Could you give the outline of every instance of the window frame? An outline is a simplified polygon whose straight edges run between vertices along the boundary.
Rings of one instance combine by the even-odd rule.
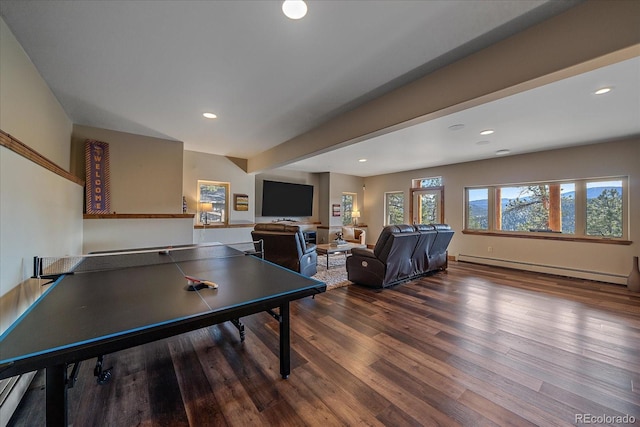
[[[612,176],[610,177],[601,177],[577,179],[571,179],[515,183],[508,183],[496,185],[481,185],[464,187],[463,224],[463,234],[491,235],[492,236],[559,240],[619,244],[628,245],[632,243],[629,239],[629,176]],[[496,207],[496,190],[505,187],[520,187],[544,185],[553,185],[556,184],[575,184],[575,190],[574,202],[575,206],[575,234],[565,234],[556,232],[532,231],[515,231],[501,230],[497,228]],[[587,198],[586,189],[588,182],[622,181],[622,237],[606,236],[595,236],[587,234]],[[478,189],[488,189],[488,229],[469,228],[469,191]]]
[[[230,195],[230,183],[228,182],[211,180],[197,180],[196,203],[197,203],[196,216],[196,225],[201,226],[225,226],[229,224],[229,207],[230,203],[229,199]],[[222,205],[222,220],[218,221],[209,221],[205,224],[202,220],[202,204],[201,189],[202,185],[214,185],[220,187],[224,187],[225,191],[225,198],[224,203],[216,203],[216,205]]]

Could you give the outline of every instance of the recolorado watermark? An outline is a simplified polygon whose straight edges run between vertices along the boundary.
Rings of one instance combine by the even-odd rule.
[[[636,422],[636,418],[631,415],[608,415],[604,414],[602,415],[598,415],[583,413],[585,414],[575,414],[575,423],[578,424],[633,424]]]

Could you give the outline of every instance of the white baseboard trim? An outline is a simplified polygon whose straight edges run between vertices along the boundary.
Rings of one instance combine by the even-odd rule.
[[[606,273],[595,271],[576,269],[568,267],[535,264],[531,263],[471,255],[460,254],[455,258],[459,261],[516,269],[542,273],[551,274],[582,279],[603,282],[626,285],[627,276],[610,273]]]
[[[36,371],[6,379],[6,382],[2,391],[2,399],[0,405],[0,426],[5,427],[7,426],[12,416],[32,381],[36,373]]]

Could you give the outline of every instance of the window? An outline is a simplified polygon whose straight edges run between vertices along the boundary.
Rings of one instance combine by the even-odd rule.
[[[389,192],[385,193],[385,217],[384,226],[389,225],[404,224],[404,192],[399,192]]]
[[[421,188],[436,187],[440,187],[443,185],[442,182],[442,177],[432,177],[430,178],[426,178],[416,179],[412,180],[412,188]]]
[[[488,195],[489,189],[486,188],[467,189],[467,228],[477,230],[489,230],[489,199]]]
[[[496,206],[496,229],[505,231],[560,232],[572,235],[575,231],[575,183],[552,183],[550,184],[540,184],[512,187],[496,187],[496,200],[500,201]]]
[[[619,238],[623,237],[623,180],[610,180],[608,181],[592,181],[586,183],[586,234],[590,236],[597,236]]]
[[[429,178],[413,179],[412,183],[410,203],[410,218],[413,223],[428,224],[444,222],[444,188],[442,185],[442,177],[431,177]]]
[[[608,179],[579,180],[472,188],[465,188],[465,218],[467,230],[527,233],[554,233],[571,237],[625,238],[628,234],[624,227],[626,206],[625,198],[627,182],[627,177]]]
[[[352,212],[357,209],[357,194],[353,193],[342,193],[342,225],[349,225],[353,224],[354,218],[353,220]]]
[[[197,222],[202,225],[215,224],[226,224],[228,220],[227,214],[228,210],[229,190],[229,183],[223,182],[198,180],[197,198],[198,202],[197,213]]]

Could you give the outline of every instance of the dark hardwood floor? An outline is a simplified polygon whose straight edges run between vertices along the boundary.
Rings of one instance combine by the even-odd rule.
[[[292,303],[292,375],[285,381],[279,375],[277,324],[267,313],[244,318],[248,339],[240,344],[236,328],[227,323],[106,356],[105,367],[113,366],[113,377],[109,384],[98,386],[92,374],[94,361],[84,362],[77,385],[69,391],[69,421],[75,426],[217,426],[308,425],[313,426],[376,425],[401,426],[468,425],[564,426],[586,423],[587,419],[620,426],[629,421],[640,423],[640,296],[620,286],[462,263],[450,262],[449,271],[379,291],[352,285]],[[43,377],[39,373],[10,426],[44,425]]]

